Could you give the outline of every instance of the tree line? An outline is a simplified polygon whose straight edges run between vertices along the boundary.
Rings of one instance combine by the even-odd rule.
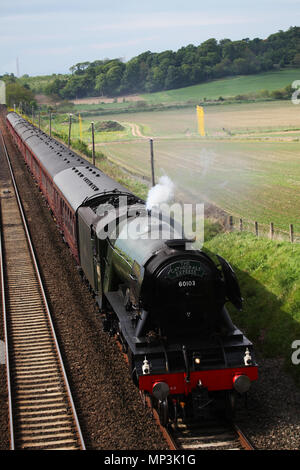
[[[133,58],[125,63],[120,59],[108,59],[77,63],[70,68],[70,74],[58,76],[54,74],[52,79],[45,87],[43,92],[51,96],[63,99],[71,99],[92,96],[106,96],[115,97],[126,94],[155,92],[185,87],[228,76],[254,74],[273,70],[285,67],[300,67],[300,27],[291,27],[286,31],[280,31],[271,35],[265,39],[255,38],[251,40],[249,38],[233,41],[226,39],[218,41],[213,37],[196,46],[191,44],[174,51],[168,50],[158,53],[147,51]],[[20,84],[12,74],[1,77],[8,83],[9,101],[18,99],[22,96],[23,100],[34,102],[28,86],[26,90]]]
[[[57,95],[64,99],[71,99],[97,95],[114,97],[119,95],[146,92],[154,92],[185,87],[228,76],[254,74],[288,66],[295,67],[300,67],[300,27],[292,27],[285,31],[280,31],[271,35],[266,39],[255,38],[251,40],[247,38],[235,41],[224,39],[218,41],[214,38],[209,39],[197,46],[191,44],[176,51],[167,50],[161,53],[145,52],[124,63],[121,59],[109,59],[78,63],[70,68],[71,74],[62,78],[56,78],[46,87],[45,92],[50,95]]]
[[[0,80],[4,81],[6,85],[6,102],[8,106],[12,107],[13,105],[20,106],[21,103],[25,104],[28,106],[36,108],[37,106],[36,100],[33,92],[27,84],[22,85],[16,77],[12,74],[4,74],[6,75],[0,76]]]

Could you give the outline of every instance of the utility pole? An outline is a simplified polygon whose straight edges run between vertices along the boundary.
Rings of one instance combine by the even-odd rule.
[[[68,142],[68,148],[70,148],[71,142],[71,131],[72,119],[72,115],[70,112],[69,117],[69,127]]]
[[[150,139],[150,147],[151,161],[151,165],[152,181],[152,186],[155,186],[155,182],[154,165],[154,160],[153,143],[153,139]]]
[[[52,114],[50,109],[49,116],[49,134],[51,138],[52,135]]]
[[[19,59],[17,56],[16,61],[16,71],[18,79],[20,76],[19,63]]]

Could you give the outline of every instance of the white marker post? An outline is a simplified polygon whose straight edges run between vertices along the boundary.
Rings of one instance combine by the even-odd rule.
[[[0,80],[0,104],[2,104],[6,105],[6,85],[4,81]]]

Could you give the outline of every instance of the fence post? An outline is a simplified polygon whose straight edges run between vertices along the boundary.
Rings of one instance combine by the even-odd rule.
[[[241,218],[239,221],[239,228],[242,233],[243,230],[243,221]]]
[[[270,226],[270,239],[273,240],[274,236],[274,225],[271,221]]]
[[[229,216],[229,231],[232,232],[233,230],[233,216]]]
[[[294,233],[293,224],[290,224],[290,240],[292,244],[294,241]]]
[[[257,237],[258,235],[258,223],[259,222],[255,221],[255,233]]]

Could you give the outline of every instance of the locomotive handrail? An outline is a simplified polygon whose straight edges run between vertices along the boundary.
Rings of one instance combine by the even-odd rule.
[[[186,383],[189,383],[190,381],[190,369],[187,354],[187,350],[185,345],[182,345],[182,350],[185,364],[186,370],[186,375],[185,379]]]

